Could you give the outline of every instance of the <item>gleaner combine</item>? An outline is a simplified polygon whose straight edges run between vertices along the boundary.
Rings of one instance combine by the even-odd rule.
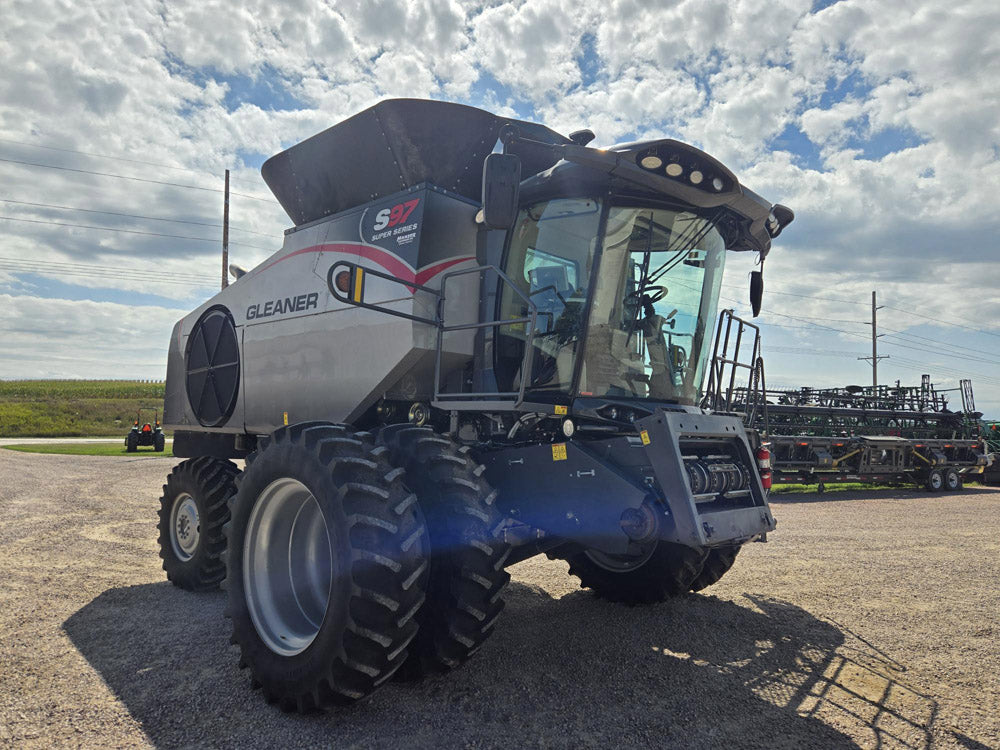
[[[377,105],[269,159],[263,177],[293,221],[281,250],[177,323],[170,343],[164,423],[174,430],[174,455],[189,458],[171,472],[160,504],[160,542],[167,576],[179,586],[204,590],[225,581],[234,642],[265,696],[287,710],[323,709],[365,696],[396,673],[415,675],[452,669],[473,654],[491,633],[501,609],[507,566],[540,553],[566,559],[584,586],[613,601],[652,602],[711,585],[728,570],[741,546],[775,529],[756,457],[760,440],[737,419],[698,408],[727,249],[764,255],[793,214],[744,188],[727,167],[693,147],[669,139],[592,149],[590,130],[563,136],[543,126],[447,103],[394,99]],[[242,474],[229,459],[248,461]]]

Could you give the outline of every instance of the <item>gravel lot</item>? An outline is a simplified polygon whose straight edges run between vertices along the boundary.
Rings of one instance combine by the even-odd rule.
[[[415,684],[391,683],[366,702],[328,716],[284,715],[251,690],[228,641],[222,594],[188,594],[165,582],[156,551],[155,509],[160,487],[175,459],[80,457],[21,454],[0,449],[0,746],[454,747],[924,747],[1000,748],[1000,492],[976,488],[951,496],[904,490],[868,498],[856,493],[781,497],[773,505],[780,526],[768,543],[747,547],[731,573],[707,592],[648,608],[606,604],[578,588],[562,563],[534,559],[513,567],[507,610],[490,642],[469,664],[451,675]]]

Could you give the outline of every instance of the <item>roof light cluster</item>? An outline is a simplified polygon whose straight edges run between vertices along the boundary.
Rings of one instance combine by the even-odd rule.
[[[696,160],[689,156],[677,153],[661,154],[656,148],[639,153],[637,160],[639,166],[648,171],[664,175],[674,179],[687,182],[696,187],[716,192],[721,192],[729,187],[724,176],[711,174]]]

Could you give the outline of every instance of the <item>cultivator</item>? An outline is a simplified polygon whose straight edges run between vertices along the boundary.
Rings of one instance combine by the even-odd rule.
[[[961,380],[958,388],[942,389],[932,383],[929,375],[923,375],[920,386],[850,386],[838,388],[767,389],[765,381],[759,329],[724,310],[719,321],[714,358],[703,407],[742,416],[748,428],[759,430],[770,443],[773,483],[919,482],[934,490],[960,488],[964,476],[981,475],[988,462],[988,454],[970,380]],[[957,393],[960,410],[950,408]]]

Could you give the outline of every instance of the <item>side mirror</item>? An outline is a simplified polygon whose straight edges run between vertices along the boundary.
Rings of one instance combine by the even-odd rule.
[[[762,304],[763,286],[763,280],[762,271],[752,271],[750,275],[750,301],[753,317],[756,318],[760,313]]]
[[[517,214],[521,176],[521,165],[519,157],[513,154],[493,153],[486,157],[484,164],[482,188],[482,200],[483,222],[488,229],[508,229],[514,224]]]

